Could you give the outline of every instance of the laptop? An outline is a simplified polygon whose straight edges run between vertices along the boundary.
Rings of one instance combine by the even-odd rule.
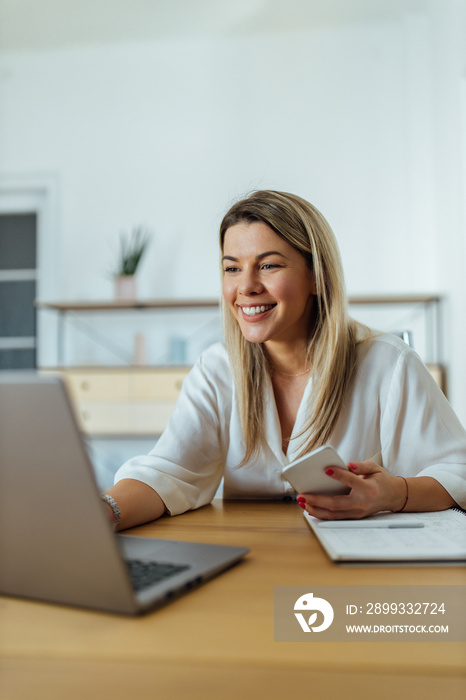
[[[165,540],[115,534],[104,509],[91,462],[63,381],[57,376],[41,376],[34,373],[0,372],[0,594],[131,615],[142,613],[167,602],[237,563],[248,552],[247,548]]]

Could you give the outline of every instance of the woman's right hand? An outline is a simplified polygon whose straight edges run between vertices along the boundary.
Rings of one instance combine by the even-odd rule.
[[[374,462],[367,460],[362,462],[348,464],[348,470],[335,467],[330,467],[325,470],[327,475],[343,484],[351,489],[347,495],[326,496],[314,494],[302,494],[298,496],[298,503],[311,515],[323,520],[357,519],[363,518],[383,510],[397,511],[402,509],[406,498],[406,484],[404,480],[391,474]]]

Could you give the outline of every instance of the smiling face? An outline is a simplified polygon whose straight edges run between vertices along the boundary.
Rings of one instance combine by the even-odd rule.
[[[227,228],[224,240],[223,253],[223,296],[238,323],[245,338],[250,342],[264,343],[269,350],[273,350],[274,344],[280,343],[296,347],[306,343],[314,304],[315,286],[314,276],[307,265],[305,258],[292,246],[279,236],[266,223],[244,221]]]

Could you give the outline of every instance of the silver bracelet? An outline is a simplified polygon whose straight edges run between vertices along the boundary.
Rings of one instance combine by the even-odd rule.
[[[121,520],[121,513],[117,503],[111,496],[107,494],[102,494],[101,499],[109,505],[112,511],[113,515],[113,520],[115,528],[119,527]]]

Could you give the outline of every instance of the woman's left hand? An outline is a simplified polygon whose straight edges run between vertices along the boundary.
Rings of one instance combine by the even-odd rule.
[[[337,467],[330,467],[325,470],[328,476],[343,484],[352,490],[346,495],[327,496],[314,494],[300,494],[297,502],[311,515],[323,520],[359,519],[373,514],[383,510],[397,510],[402,508],[405,498],[405,484],[403,480],[392,475],[374,462],[368,461],[348,463],[348,471]]]

